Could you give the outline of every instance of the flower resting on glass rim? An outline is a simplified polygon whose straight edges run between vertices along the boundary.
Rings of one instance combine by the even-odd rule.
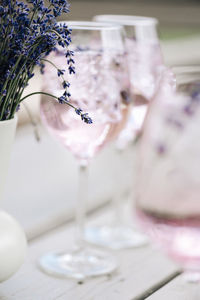
[[[33,70],[36,65],[40,66],[42,74],[45,67],[44,63],[50,63],[45,57],[52,51],[56,51],[58,46],[66,49],[66,63],[68,66],[68,72],[71,74],[75,73],[73,54],[68,48],[71,41],[71,31],[66,24],[57,24],[56,17],[69,12],[69,5],[67,0],[51,0],[47,1],[48,5],[46,7],[43,0],[28,0],[25,2],[13,0],[1,0],[0,3],[0,89],[0,121],[12,119],[15,113],[20,107],[20,103],[29,96],[41,93],[37,91],[22,98],[23,92],[29,81],[34,75]],[[57,74],[62,80],[62,84],[64,91],[60,97],[49,95],[61,103],[70,105],[75,111],[79,108],[74,107],[70,102],[70,94],[68,90],[70,84],[64,80],[63,75],[65,71],[57,68]],[[81,112],[81,119],[87,123],[91,123],[88,116]]]

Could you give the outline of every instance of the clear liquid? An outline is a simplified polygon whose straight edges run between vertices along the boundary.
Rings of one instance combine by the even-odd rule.
[[[116,122],[114,121],[121,119],[121,111],[120,102],[122,102],[121,93],[125,91],[129,93],[129,82],[128,73],[126,67],[126,58],[117,53],[96,51],[85,51],[75,52],[74,56],[76,73],[71,75],[66,71],[64,75],[66,81],[70,81],[70,86],[69,90],[72,97],[73,104],[78,107],[79,107],[84,111],[102,111],[102,113],[95,114],[97,119],[98,115],[100,120],[104,119]],[[57,77],[57,73],[54,67],[48,64],[45,69],[45,73],[43,77],[43,91],[50,92],[59,97],[63,92],[62,83],[61,85],[62,80]],[[67,69],[65,54],[62,51],[58,53],[52,53],[49,58],[55,65],[61,69]]]
[[[114,140],[118,138],[120,134],[126,126],[127,124],[130,113],[130,105],[122,105],[121,112],[121,121],[116,124],[112,124],[111,127],[110,135],[112,140]]]
[[[68,105],[64,104],[60,104],[55,101],[45,97],[41,101],[41,116],[46,126],[52,135],[62,144],[68,149],[72,152],[75,157],[80,160],[87,160],[92,158],[112,137],[110,133],[114,125],[108,122],[100,123],[95,123],[95,119],[93,124],[87,124],[80,120],[80,116],[77,115]],[[90,116],[93,117],[93,114],[89,112]]]
[[[159,72],[163,66],[163,62],[161,53],[159,43],[155,42],[137,41],[130,38],[126,38],[125,43],[126,41],[127,58],[129,70],[130,86],[130,93],[133,103],[130,114],[126,121],[125,125],[117,140],[116,144],[119,149],[123,149],[127,147],[128,144],[135,140],[135,139],[140,132],[141,131],[146,114],[148,105],[154,94]]]
[[[149,234],[152,239],[175,261],[179,263],[184,269],[191,270],[200,270],[200,216],[187,216],[179,218],[180,217],[171,217],[163,215],[158,215],[147,212],[141,210],[137,210],[137,214],[139,221],[147,234]]]
[[[143,40],[141,41],[137,41],[130,38],[126,38],[126,47],[128,55],[128,62],[130,78],[131,89],[136,105],[142,105],[151,99],[155,91],[155,86],[157,78],[159,71],[163,66],[163,61],[159,43],[156,41],[151,41],[153,42]]]
[[[87,160],[93,157],[106,143],[115,138],[125,125],[129,111],[129,103],[126,98],[122,99],[122,95],[129,95],[129,81],[124,56],[117,53],[88,50],[75,52],[75,63],[76,71],[75,75],[70,75],[66,72],[64,76],[66,81],[70,81],[70,89],[71,97],[70,101],[74,106],[79,107],[85,112],[88,112],[93,121],[93,124],[86,124],[80,120],[80,116],[76,115],[73,109],[63,104],[61,105],[47,96],[42,96],[41,107],[41,116],[52,135],[74,154],[76,158],[83,160]],[[45,70],[43,86],[43,91],[59,96],[63,95],[63,90],[60,79],[57,77],[54,66],[48,65]],[[61,69],[66,69],[66,60],[63,51],[51,54],[50,60]]]

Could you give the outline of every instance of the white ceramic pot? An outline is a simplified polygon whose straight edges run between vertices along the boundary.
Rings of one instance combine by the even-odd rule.
[[[17,122],[17,117],[14,117],[16,118],[10,120],[4,121],[0,121],[0,200],[1,200],[3,193],[8,170],[8,166],[10,159],[10,155],[15,135],[16,128]]]
[[[4,211],[0,211],[0,282],[7,280],[10,277],[17,271],[24,261],[26,255],[27,249],[27,244],[25,234],[23,230],[17,221],[11,216]]]
[[[4,281],[17,271],[23,262],[26,254],[27,244],[25,235],[23,230],[15,219],[11,216],[5,212],[0,210],[0,282]],[[14,119],[6,121],[0,121],[0,200],[2,198],[6,180],[11,151],[14,139],[17,121],[16,116]]]

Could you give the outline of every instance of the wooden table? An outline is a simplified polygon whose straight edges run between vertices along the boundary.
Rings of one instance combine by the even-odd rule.
[[[64,250],[73,243],[74,212],[77,176],[77,163],[69,153],[47,135],[44,129],[40,128],[41,140],[39,144],[35,141],[31,126],[24,126],[18,130],[11,161],[6,192],[2,207],[17,218],[25,228],[29,241],[29,249],[26,261],[19,271],[11,278],[0,285],[0,300],[7,300],[13,299],[20,300],[129,300],[134,299],[167,300],[200,299],[200,285],[188,284],[184,283],[179,273],[178,267],[170,261],[151,245],[139,248],[112,252],[119,263],[119,268],[114,274],[93,279],[89,279],[82,283],[69,279],[60,279],[51,277],[42,273],[37,266],[37,261],[40,256],[50,250]],[[90,188],[88,204],[88,222],[92,224],[103,224],[111,219],[112,211],[110,203],[115,189],[115,177],[117,161],[116,151],[111,146],[97,157],[91,165]],[[122,198],[126,196],[127,190],[131,183],[133,163],[130,169],[130,162],[134,161],[134,149],[129,148],[121,157],[121,167],[122,178],[120,191]],[[133,226],[131,216],[130,220],[126,218]],[[126,213],[131,213],[130,207]]]

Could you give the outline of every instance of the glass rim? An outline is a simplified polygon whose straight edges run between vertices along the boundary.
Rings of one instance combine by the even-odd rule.
[[[156,25],[159,23],[157,18],[143,16],[129,15],[125,15],[107,14],[103,14],[101,15],[95,15],[94,18],[95,19],[98,21],[105,21],[107,20],[103,18],[106,17],[108,21],[109,22],[116,21],[116,23],[121,25],[128,26],[133,26],[133,25],[137,26],[141,26]]]
[[[66,24],[70,29],[75,30],[77,29],[82,30],[80,29],[87,30],[122,30],[122,28],[123,28],[121,24],[117,24],[110,22],[103,22],[89,21],[71,20],[72,21],[68,20],[70,21],[61,21],[57,23],[60,24]]]

